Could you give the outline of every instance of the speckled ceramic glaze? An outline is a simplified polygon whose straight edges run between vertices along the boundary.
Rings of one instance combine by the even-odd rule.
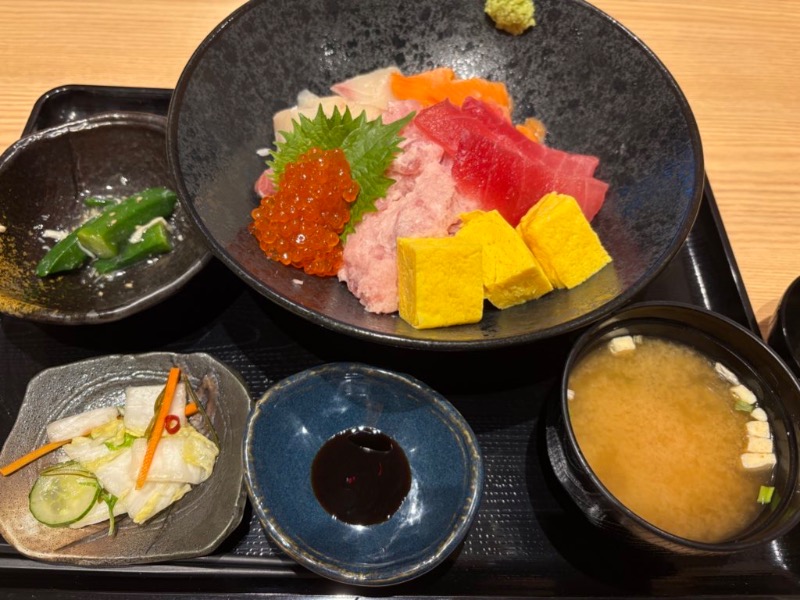
[[[286,553],[311,570],[335,580],[359,585],[382,586],[406,581],[427,572],[443,561],[462,541],[478,509],[483,483],[483,464],[477,441],[468,424],[453,406],[432,389],[410,377],[356,363],[334,363],[301,372],[274,385],[257,404],[248,421],[245,442],[245,477],[253,505],[267,533]],[[411,471],[411,489],[399,509],[386,522],[368,526],[351,525],[333,518],[318,502],[311,485],[311,465],[321,446],[334,435],[360,425],[377,429],[397,442],[407,457]]]
[[[554,395],[548,407],[546,438],[548,452],[555,474],[577,505],[593,524],[636,542],[672,553],[692,555],[705,555],[737,552],[765,544],[787,533],[800,521],[800,444],[800,388],[796,379],[772,350],[750,331],[723,316],[691,305],[663,302],[634,304],[591,328],[578,339],[565,364],[560,394]],[[774,442],[777,461],[771,484],[776,488],[772,501],[748,528],[732,538],[716,543],[695,542],[666,532],[652,525],[634,513],[613,496],[593,471],[580,449],[569,419],[568,381],[574,366],[593,349],[619,335],[640,335],[660,337],[693,347],[712,360],[721,363],[734,372],[742,383],[755,393],[759,404],[767,413]]]
[[[179,559],[207,554],[219,545],[241,521],[246,503],[246,492],[243,485],[242,436],[251,400],[240,376],[210,356],[202,353],[188,354],[152,353],[140,355],[119,355],[87,360],[45,370],[31,380],[16,422],[0,454],[0,464],[7,464],[46,442],[45,426],[54,420],[99,407],[124,404],[124,388],[131,385],[153,385],[165,382],[170,367],[178,365],[189,378],[203,403],[220,441],[220,452],[211,478],[191,490],[178,502],[141,526],[124,517],[119,518],[117,535],[107,537],[108,522],[77,529],[47,527],[34,519],[28,508],[28,494],[41,469],[54,462],[56,457],[52,454],[7,477],[0,477],[0,534],[22,554],[44,561],[87,566],[127,565]],[[202,431],[202,422],[195,418],[198,429]]]
[[[168,155],[183,204],[211,243],[212,251],[257,291],[290,310],[334,330],[396,345],[448,349],[495,346],[544,338],[586,325],[627,302],[667,264],[687,236],[699,206],[703,184],[702,150],[696,124],[682,93],[664,67],[640,41],[609,17],[580,0],[536,0],[536,26],[518,38],[497,30],[483,12],[483,1],[421,0],[408,2],[323,0],[255,0],[241,8],[213,31],[192,57],[177,86],[169,112]],[[265,165],[255,150],[272,144],[272,114],[295,103],[296,93],[305,88],[324,96],[330,84],[392,63],[409,73],[437,66],[452,66],[461,77],[479,76],[505,81],[515,101],[514,118],[535,116],[547,124],[549,146],[600,156],[599,178],[611,183],[607,201],[593,223],[615,262],[576,290],[554,292],[539,300],[500,312],[490,307],[479,324],[417,331],[394,315],[369,315],[339,281],[304,276],[303,272],[266,260],[246,228],[258,200],[251,187]]]
[[[114,321],[149,307],[181,288],[211,258],[206,245],[179,205],[170,221],[173,227],[173,251],[154,260],[131,267],[110,277],[99,276],[90,268],[40,279],[35,273],[36,265],[55,241],[41,235],[46,230],[70,230],[82,222],[86,214],[83,198],[93,195],[124,197],[151,186],[175,187],[167,166],[164,147],[166,120],[162,117],[141,113],[116,113],[97,116],[37,132],[18,141],[0,157],[0,222],[6,229],[0,236],[0,312],[32,320],[62,324],[82,324]]]

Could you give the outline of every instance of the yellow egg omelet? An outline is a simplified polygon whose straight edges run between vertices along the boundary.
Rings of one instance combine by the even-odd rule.
[[[519,234],[503,217],[496,209],[488,212],[476,211],[460,215],[463,225],[454,237],[481,245],[483,254],[483,281],[486,298],[497,308],[503,309],[535,299],[551,291],[553,287],[539,264]]]
[[[397,238],[398,264],[398,296],[400,317],[416,328],[421,329],[479,322],[483,315],[484,294],[482,272],[482,253],[480,244],[449,237],[445,238]]]

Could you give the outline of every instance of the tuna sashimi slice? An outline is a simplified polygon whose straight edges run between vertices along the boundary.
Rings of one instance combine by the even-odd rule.
[[[554,170],[563,170],[570,176],[593,176],[600,159],[593,156],[571,153],[551,148],[534,142],[515,128],[512,123],[490,105],[473,98],[467,98],[462,107],[463,112],[474,116],[488,128],[499,141],[503,140],[511,144],[521,153],[534,160],[539,160]]]
[[[545,195],[551,192],[567,194],[575,197],[589,221],[593,218],[602,205],[608,185],[592,177],[572,176],[563,171],[553,171],[541,161],[534,161],[520,154],[508,145],[498,143],[473,131],[461,131],[461,137],[458,150],[453,160],[452,175],[460,193],[477,199],[484,210],[497,209],[510,224],[516,225],[524,214]]]
[[[608,185],[592,177],[600,161],[596,156],[574,154],[535,143],[520,132],[497,110],[488,104],[469,97],[460,108],[445,100],[420,111],[413,121],[421,133],[442,147],[445,153],[453,158],[452,174],[460,193],[476,198],[486,210],[497,209],[513,226],[542,196],[554,191],[574,196],[590,221],[602,206]]]
[[[553,191],[571,196],[576,199],[584,214],[587,220],[591,221],[595,216],[602,206],[608,189],[608,184],[595,178],[587,177],[567,177],[556,175],[553,176],[551,186]]]
[[[460,108],[445,100],[424,109],[419,112],[414,119],[414,123],[424,135],[441,146],[447,155],[454,157],[458,149],[463,131],[478,133],[486,139],[494,139],[492,132],[484,126],[478,118],[465,112]]]
[[[507,221],[515,223],[515,217],[523,188],[521,184],[525,178],[526,160],[511,148],[499,145],[493,140],[472,131],[464,130],[462,134],[459,146],[453,161],[452,174],[460,193],[478,199],[485,210],[497,209]]]

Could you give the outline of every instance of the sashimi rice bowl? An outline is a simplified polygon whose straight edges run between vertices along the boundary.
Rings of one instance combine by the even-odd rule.
[[[420,3],[423,13],[400,6],[360,3],[346,14],[320,15],[291,3],[273,13],[265,2],[252,2],[233,14],[200,48],[181,77],[170,108],[169,149],[181,199],[221,259],[255,289],[294,312],[331,329],[390,344],[448,349],[496,346],[545,338],[586,325],[627,301],[647,284],[679,249],[693,222],[702,192],[702,157],[695,122],[673,79],[641,43],[599,11],[578,2],[536,3],[536,26],[521,36],[500,33],[476,6],[448,13],[447,3]],[[291,38],[292,52],[262,57],[260,35],[278,49]],[[286,24],[304,18],[304,35],[291,37]],[[370,23],[369,36],[352,31],[353,23]],[[323,33],[324,49],[314,42],[314,32]],[[410,17],[426,15],[424,27]]]

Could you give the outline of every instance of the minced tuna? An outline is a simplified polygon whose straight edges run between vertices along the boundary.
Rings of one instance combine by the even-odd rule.
[[[458,223],[460,214],[479,208],[477,201],[465,197],[458,193],[450,172],[451,166],[441,147],[423,136],[413,124],[406,127],[401,134],[405,139],[401,145],[403,149],[386,174],[395,181],[386,197],[376,202],[377,211],[366,215],[353,233],[348,236],[343,253],[343,265],[337,274],[369,312],[390,313],[398,310],[396,241],[398,237],[446,237]]]

